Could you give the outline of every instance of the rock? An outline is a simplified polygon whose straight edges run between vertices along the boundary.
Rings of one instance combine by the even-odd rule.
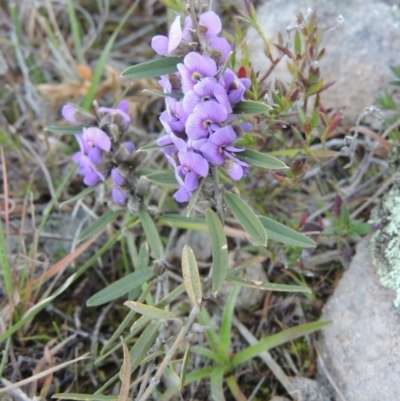
[[[395,5],[398,1],[392,0],[290,0],[286,1],[270,0],[257,9],[258,20],[267,39],[272,43],[277,43],[277,34],[280,30],[286,38],[285,28],[296,24],[296,14],[302,12],[305,16],[309,7],[316,11],[318,26],[325,32],[336,25],[339,14],[344,17],[344,22],[336,29],[323,36],[322,46],[326,48],[326,54],[320,61],[321,75],[325,82],[335,81],[337,83],[321,94],[321,99],[326,107],[339,108],[346,105],[343,117],[345,122],[353,125],[365,108],[375,103],[374,98],[386,88],[391,88],[389,83],[393,78],[388,66],[400,64],[400,21],[398,9]],[[254,29],[249,29],[247,42],[252,63],[255,69],[264,72],[270,67],[270,62],[263,53],[262,41]],[[287,83],[291,78],[284,59],[278,65],[273,75],[268,79],[272,82],[276,77]]]
[[[369,255],[367,238],[358,245],[356,254],[349,268],[344,274],[333,295],[324,307],[321,320],[333,322],[322,331],[317,344],[323,363],[319,362],[318,370],[321,375],[327,370],[343,397],[337,395],[336,400],[363,401],[392,400],[398,400],[400,392],[400,310],[394,308],[393,303],[394,292],[381,286],[374,266]]]
[[[188,232],[179,237],[176,247],[173,249],[172,256],[180,259],[182,254],[182,250],[184,245],[188,244],[192,249],[195,255],[198,262],[206,262],[210,260],[211,256],[211,247],[210,238],[208,233],[196,231],[191,231],[193,232]]]

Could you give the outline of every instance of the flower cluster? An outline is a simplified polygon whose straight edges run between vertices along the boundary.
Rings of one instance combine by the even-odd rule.
[[[233,107],[244,98],[245,91],[251,87],[249,78],[240,78],[225,65],[232,48],[226,38],[218,37],[222,27],[220,18],[212,10],[199,15],[197,20],[193,21],[191,17],[186,17],[182,30],[179,15],[174,21],[167,36],[155,36],[152,40],[152,48],[160,55],[185,55],[183,62],[177,65],[178,72],[161,77],[159,82],[166,95],[166,110],[160,115],[160,120],[167,134],[158,140],[158,144],[175,170],[175,175],[180,187],[173,197],[180,202],[187,202],[199,184],[199,178],[208,176],[210,165],[221,166],[233,180],[238,180],[247,174],[248,165],[234,155],[243,150],[232,145],[240,134],[251,129],[251,124],[236,122]],[[197,29],[194,29],[194,21]]]
[[[127,130],[131,121],[128,111],[128,102],[122,101],[115,109],[111,108],[101,107],[97,109],[97,118],[91,114],[85,112],[72,105],[66,104],[62,109],[62,115],[70,124],[82,126],[82,133],[74,135],[77,141],[80,149],[73,157],[73,161],[78,164],[78,171],[83,177],[83,182],[89,186],[93,186],[110,176],[113,184],[112,193],[112,198],[113,202],[119,205],[125,204],[128,196],[129,188],[127,181],[127,175],[130,169],[125,166],[134,159],[135,145],[131,142],[125,142],[119,143],[119,139]]]

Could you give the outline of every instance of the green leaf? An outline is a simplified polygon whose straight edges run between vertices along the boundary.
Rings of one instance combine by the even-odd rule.
[[[257,281],[244,278],[237,276],[228,275],[227,280],[236,284],[246,287],[255,288],[255,289],[272,291],[289,292],[293,292],[312,293],[311,289],[305,286],[292,285],[278,284],[266,282]]]
[[[143,242],[140,247],[139,254],[137,259],[136,270],[140,270],[148,267],[149,265],[149,247],[147,242]]]
[[[294,47],[295,51],[297,54],[301,54],[302,50],[302,43],[299,31],[297,29],[296,31],[294,41]]]
[[[248,163],[248,164],[264,168],[271,169],[281,169],[288,168],[286,164],[278,159],[270,155],[253,150],[247,149],[242,152],[237,152],[235,155],[237,158]]]
[[[205,214],[207,225],[211,239],[212,255],[212,291],[215,295],[219,291],[226,277],[228,269],[228,250],[227,241],[222,224],[217,214],[208,208]]]
[[[221,358],[217,353],[212,350],[211,349],[198,346],[191,346],[190,348],[190,352],[197,354],[209,359],[213,360],[219,364],[224,363],[225,363],[226,358],[221,359]]]
[[[185,382],[189,360],[189,357],[191,349],[189,342],[188,342],[186,346],[186,348],[183,359],[180,377],[180,384],[179,386],[181,391],[183,389]]]
[[[3,222],[0,218],[0,271],[2,276],[2,286],[5,290],[10,305],[13,305],[14,302],[13,297],[14,290],[13,276],[13,272],[11,266],[9,262],[9,255],[6,238],[4,237]]]
[[[259,216],[259,219],[267,232],[268,238],[280,242],[293,246],[305,248],[315,247],[316,246],[315,242],[308,237],[303,234],[296,231],[288,227],[269,218],[263,216]]]
[[[148,175],[146,177],[149,181],[155,184],[160,187],[172,189],[177,189],[179,188],[179,184],[177,183],[176,178],[174,173],[169,171],[164,171],[166,172],[159,172]]]
[[[123,349],[123,363],[120,374],[121,384],[119,394],[118,401],[127,401],[128,399],[130,386],[131,368],[130,354],[127,345],[122,336],[121,337],[121,341]]]
[[[225,305],[222,316],[221,321],[220,335],[219,354],[226,362],[229,362],[229,350],[230,346],[232,322],[237,295],[239,291],[240,286],[235,286],[230,292]]]
[[[341,212],[341,220],[343,224],[346,228],[350,228],[350,215],[348,209],[345,205],[342,205]]]
[[[81,125],[77,126],[51,126],[45,127],[45,131],[47,131],[57,133],[72,135],[73,134],[79,134],[83,132],[83,130],[84,126],[79,126]]]
[[[151,150],[160,149],[160,146],[156,143],[158,142],[152,142],[148,144],[139,148],[137,151],[144,151]]]
[[[81,241],[90,237],[98,233],[108,224],[115,220],[117,216],[121,214],[121,210],[115,211],[114,211],[110,209],[106,212],[100,217],[91,225],[86,229],[83,231],[79,237],[79,241]]]
[[[132,374],[142,362],[143,359],[148,356],[147,354],[150,349],[154,344],[154,342],[159,332],[159,323],[151,323],[143,332],[132,348],[130,352],[131,362],[131,368]]]
[[[169,311],[164,310],[159,308],[147,305],[139,302],[129,301],[125,301],[123,304],[132,310],[151,319],[170,320],[177,320],[181,321],[181,319],[177,318],[175,314]]]
[[[99,183],[99,184],[85,188],[85,189],[76,195],[68,199],[60,204],[60,208],[70,203],[72,203],[86,196],[91,193],[101,185],[101,183]]]
[[[360,235],[367,234],[371,232],[371,225],[368,223],[363,223],[358,221],[351,223],[351,229],[356,233]]]
[[[190,246],[184,245],[182,252],[182,269],[183,279],[185,286],[187,292],[190,299],[198,311],[200,311],[200,303],[202,299],[202,287],[197,264],[194,253]]]
[[[139,287],[144,283],[153,278],[154,274],[151,268],[144,269],[138,270],[114,282],[89,298],[87,302],[87,306],[98,306],[125,295],[133,289]]]
[[[234,216],[245,230],[255,242],[261,245],[265,246],[267,242],[267,235],[265,230],[259,219],[255,214],[248,204],[237,195],[228,191],[224,196],[225,201],[227,205],[232,212]]]
[[[57,393],[52,395],[52,398],[64,399],[66,400],[87,401],[117,401],[118,397],[117,395],[113,396],[109,396],[100,394],[91,395],[93,394],[88,394],[66,393]]]
[[[198,369],[186,375],[185,384],[186,385],[195,382],[205,379],[209,377],[213,374],[214,368],[205,368],[201,369]]]
[[[162,259],[163,253],[163,247],[157,229],[153,220],[143,205],[139,207],[138,215],[140,220],[148,242],[153,253],[156,259]]]
[[[242,101],[236,104],[233,109],[233,113],[236,114],[257,114],[268,113],[272,108],[268,105],[266,103],[254,101],[246,100],[247,101]]]
[[[213,401],[225,401],[224,395],[223,392],[223,387],[225,368],[220,366],[214,369],[212,374],[211,377],[211,397]]]
[[[185,57],[164,57],[159,59],[158,59],[139,64],[129,67],[122,72],[121,77],[124,78],[136,79],[141,78],[150,78],[157,77],[168,74],[178,71],[177,64],[182,63]]]
[[[245,362],[261,354],[262,352],[267,351],[275,347],[321,329],[330,323],[328,322],[313,322],[304,324],[282,331],[281,332],[267,337],[261,340],[256,344],[248,347],[237,354],[233,357],[232,362],[233,367],[236,367]]]
[[[159,91],[149,89],[145,89],[141,92],[147,93],[145,92],[150,93],[157,96],[165,97],[169,97],[173,98],[180,99],[184,97],[184,94],[181,92],[171,93]]]
[[[205,219],[200,217],[188,217],[183,215],[167,214],[160,219],[159,223],[163,225],[169,225],[176,228],[199,231],[207,232],[207,227]]]

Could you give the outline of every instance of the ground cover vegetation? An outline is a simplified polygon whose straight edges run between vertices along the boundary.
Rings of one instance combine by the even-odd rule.
[[[320,310],[352,256],[355,244],[370,231],[369,215],[384,190],[372,191],[390,175],[388,164],[389,140],[397,137],[399,120],[389,121],[382,135],[362,123],[365,115],[381,116],[378,108],[360,106],[360,118],[352,128],[341,125],[343,109],[327,109],[319,96],[335,83],[324,81],[318,63],[326,51],[320,41],[324,33],[319,30],[316,11],[305,10],[275,44],[262,36],[268,69],[263,75],[252,69],[245,38],[250,26],[263,36],[254,6],[247,0],[241,12],[226,2],[218,3],[219,15],[200,2],[163,1],[67,2],[12,3],[1,9],[3,84],[0,118],[1,166],[3,188],[0,233],[1,294],[0,341],[1,347],[0,374],[3,392],[25,399],[34,397],[84,400],[169,399],[264,400],[278,394],[296,396],[292,376],[314,378],[317,354],[313,344],[314,334],[327,323],[318,321]],[[292,76],[290,83],[270,79],[277,63],[286,63]],[[387,93],[379,98],[380,107],[398,110],[396,99]],[[254,294],[262,294],[249,304],[244,301]]]

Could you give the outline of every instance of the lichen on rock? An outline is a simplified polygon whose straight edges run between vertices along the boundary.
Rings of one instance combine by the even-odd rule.
[[[374,263],[378,269],[377,273],[383,286],[396,292],[394,305],[397,309],[400,305],[400,175],[397,173],[393,184],[389,191],[383,197],[380,206],[373,219],[372,222],[378,228],[372,236],[370,244],[370,252]]]

